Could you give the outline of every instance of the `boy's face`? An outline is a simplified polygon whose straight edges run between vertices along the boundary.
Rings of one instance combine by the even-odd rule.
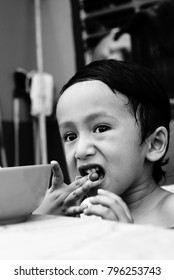
[[[109,190],[119,195],[126,191],[129,187],[140,184],[148,175],[144,168],[145,164],[146,151],[147,149],[146,144],[140,146],[140,129],[136,123],[135,118],[131,114],[127,104],[128,102],[127,98],[121,94],[114,94],[107,85],[99,81],[84,81],[76,84],[68,88],[59,99],[57,110],[57,116],[59,124],[60,133],[62,138],[71,181],[78,175],[84,175],[92,169],[98,167],[98,172],[101,177],[93,191],[95,192],[97,188],[101,188]]]

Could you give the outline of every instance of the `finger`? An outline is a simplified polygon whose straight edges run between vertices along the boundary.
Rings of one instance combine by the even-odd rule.
[[[121,30],[118,28],[112,28],[109,33],[108,36],[108,37],[113,38],[114,38],[115,34]]]
[[[107,218],[108,214],[109,216],[112,211],[117,219],[118,220],[124,222],[130,222],[130,218],[127,215],[124,209],[114,198],[104,195],[98,195],[94,197],[92,197],[90,198],[90,202],[95,205],[97,204],[101,204],[101,205],[106,207],[105,211],[105,215]]]
[[[79,186],[68,195],[64,202],[64,205],[68,205],[72,204],[81,198],[87,193],[88,193],[91,188],[92,184],[93,183],[89,180],[88,180],[83,183],[85,184],[82,184],[79,188]]]
[[[72,206],[68,208],[64,211],[65,215],[70,216],[78,215],[83,213],[84,209],[88,206],[84,205],[79,205],[81,206]]]
[[[74,181],[69,185],[67,185],[67,190],[69,194],[79,188],[84,185],[84,184],[87,180],[87,176],[81,177],[82,176],[77,176],[75,180],[76,181]]]
[[[64,183],[64,177],[60,166],[58,162],[56,161],[51,161],[51,164],[53,173],[52,182],[52,186],[50,186],[54,189],[58,189],[57,188]]]
[[[122,199],[121,197],[109,191],[101,189],[99,189],[98,192],[98,194],[104,195],[108,195],[110,197],[115,199],[123,208],[127,216],[132,220],[132,217],[129,209],[127,205]]]
[[[100,204],[93,205],[93,204],[88,208],[84,209],[83,213],[88,216],[92,216],[94,215],[102,218],[103,219],[111,220],[116,221],[118,221],[119,220],[116,214],[107,207],[104,206]]]
[[[79,180],[74,182],[69,185],[64,184],[66,183],[61,183],[57,181],[56,180],[56,176],[55,178],[51,189],[49,189],[51,193],[54,193],[54,200],[56,200],[57,204],[57,205],[61,206],[66,204],[66,198],[68,202],[69,201],[68,196],[74,191],[79,188],[79,186],[83,185],[86,180],[86,178],[84,177],[80,179]],[[70,200],[69,205],[72,204],[73,204],[77,201],[76,200],[75,198]],[[56,189],[56,185],[60,185],[59,189],[58,186]]]

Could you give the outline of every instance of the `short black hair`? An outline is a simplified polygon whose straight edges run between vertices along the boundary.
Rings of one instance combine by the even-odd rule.
[[[111,59],[106,59],[92,62],[88,64],[74,75],[64,86],[60,92],[60,97],[65,90],[74,84],[85,81],[98,80],[104,83],[116,94],[118,92],[124,95],[128,98],[128,105],[131,112],[140,125],[141,133],[141,144],[143,144],[148,136],[152,134],[159,126],[164,126],[168,132],[168,143],[166,151],[167,152],[169,141],[170,131],[169,127],[170,121],[170,104],[169,99],[164,89],[152,72],[148,69],[133,63]],[[165,172],[161,167],[167,163],[164,159],[165,154],[160,160],[154,163],[153,177],[157,184],[165,176]]]

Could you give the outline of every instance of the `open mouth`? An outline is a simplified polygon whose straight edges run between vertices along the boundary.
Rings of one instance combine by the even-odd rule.
[[[90,165],[89,167],[89,165],[85,167],[80,167],[79,170],[81,176],[85,176],[88,175],[88,178],[92,181],[94,182],[102,180],[105,176],[105,173],[103,168],[99,165]]]

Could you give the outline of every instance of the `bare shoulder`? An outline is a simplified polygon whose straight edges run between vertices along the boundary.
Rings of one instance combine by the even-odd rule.
[[[168,191],[167,190],[165,195],[161,200],[159,204],[160,210],[164,213],[169,217],[171,217],[174,221],[174,193]]]

